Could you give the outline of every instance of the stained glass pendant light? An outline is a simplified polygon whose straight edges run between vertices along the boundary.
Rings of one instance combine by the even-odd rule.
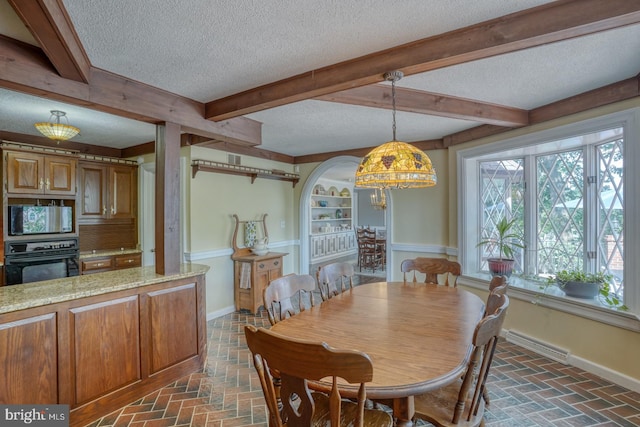
[[[396,117],[395,94],[395,84],[404,74],[400,71],[386,72],[384,76],[387,81],[391,81],[392,86],[393,118],[393,140],[385,143],[372,150],[362,160],[356,171],[355,182],[355,187],[384,189],[399,188],[413,188],[430,187],[436,185],[437,177],[430,158],[422,151],[413,145],[396,140]]]
[[[47,137],[58,142],[67,140],[74,137],[80,132],[79,128],[69,125],[65,112],[57,110],[51,110],[51,115],[48,122],[41,122],[33,124],[37,130]],[[61,118],[67,119],[67,124],[61,123]]]

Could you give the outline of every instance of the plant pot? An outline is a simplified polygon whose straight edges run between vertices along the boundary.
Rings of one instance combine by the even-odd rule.
[[[564,291],[565,295],[572,297],[587,299],[591,299],[599,294],[600,287],[600,283],[591,283],[571,281],[568,281],[559,287]]]
[[[498,276],[504,276],[509,277],[511,276],[515,260],[511,259],[491,258],[487,259],[489,270],[493,277]]]

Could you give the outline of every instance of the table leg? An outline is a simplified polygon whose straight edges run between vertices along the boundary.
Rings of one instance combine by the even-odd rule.
[[[414,397],[412,396],[401,398],[397,398],[393,400],[393,413],[396,420],[395,426],[400,427],[410,427],[415,425],[412,420],[415,414]]]

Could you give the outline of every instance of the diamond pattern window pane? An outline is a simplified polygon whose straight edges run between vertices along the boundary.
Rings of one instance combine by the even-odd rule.
[[[482,211],[480,216],[481,220],[481,236],[495,236],[496,225],[504,215],[508,219],[519,218],[512,231],[519,235],[523,235],[524,221],[524,198],[523,159],[512,159],[508,160],[480,162],[481,195]],[[497,247],[485,246],[480,248],[481,270],[488,271],[487,259],[500,256]],[[523,250],[516,248],[514,255],[515,262],[514,273],[522,273],[524,262]]]
[[[583,150],[572,151],[536,157],[537,195],[537,274],[548,274],[567,269],[577,269],[582,270],[584,266],[584,243]]]
[[[614,279],[610,290],[622,297],[624,290],[623,276],[624,256],[623,221],[623,183],[622,179],[623,165],[623,142],[621,138],[617,140],[597,146],[598,179],[597,200],[597,221],[598,225],[597,240],[597,268],[613,275]]]

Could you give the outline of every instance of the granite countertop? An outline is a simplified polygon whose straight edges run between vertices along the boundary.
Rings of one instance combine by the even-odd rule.
[[[17,285],[0,287],[0,314],[97,295],[155,284],[177,279],[196,276],[207,272],[210,267],[199,264],[182,264],[180,273],[172,275],[161,275],[156,273],[154,266],[131,268],[106,272]]]
[[[142,253],[142,249],[118,249],[114,250],[102,250],[86,252],[80,252],[80,259],[96,258],[117,255],[125,255]]]

